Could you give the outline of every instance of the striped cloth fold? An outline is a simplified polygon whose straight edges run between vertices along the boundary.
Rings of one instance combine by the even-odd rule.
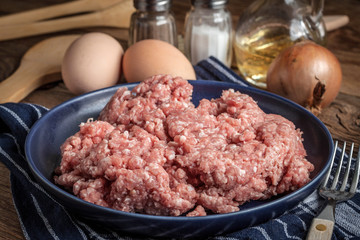
[[[0,105],[0,159],[10,171],[11,188],[14,203],[24,235],[26,239],[70,239],[74,240],[81,239],[139,239],[123,233],[114,231],[88,223],[72,215],[37,183],[31,173],[24,154],[24,145],[26,137],[34,123],[49,110],[39,105],[20,103],[6,103]],[[222,236],[211,237],[207,239],[222,239],[226,240],[239,239],[254,239],[258,240],[265,239],[304,239],[312,220],[324,205],[325,201],[315,191],[297,206],[280,216],[265,223]],[[348,201],[338,204],[336,208],[336,223],[332,239],[360,239],[360,187],[358,187],[355,197]],[[248,86],[246,82],[216,59],[211,56],[194,67],[198,78],[232,82]],[[340,155],[341,149],[337,149],[337,160]]]

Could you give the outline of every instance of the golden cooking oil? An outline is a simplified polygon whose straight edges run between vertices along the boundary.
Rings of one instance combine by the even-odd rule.
[[[242,76],[251,84],[261,88],[266,89],[266,77],[268,68],[271,63],[282,50],[292,45],[301,39],[293,40],[290,37],[289,30],[286,26],[279,24],[275,24],[271,25],[265,26],[246,35],[240,36],[236,35],[234,46],[237,66]]]

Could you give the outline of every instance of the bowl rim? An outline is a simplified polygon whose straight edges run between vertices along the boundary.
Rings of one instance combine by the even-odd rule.
[[[304,193],[309,188],[316,189],[330,166],[331,154],[334,150],[333,138],[324,123],[309,111],[300,105],[290,100],[276,94],[252,87],[246,87],[234,83],[215,81],[217,80],[190,80],[189,82],[193,85],[219,85],[230,88],[236,88],[236,91],[240,91],[244,89],[263,95],[267,95],[278,100],[282,101],[310,116],[321,129],[327,137],[329,145],[328,159],[324,167],[306,184],[302,187],[294,191],[285,194],[275,199],[270,199],[263,204],[257,206],[241,209],[241,204],[239,211],[227,213],[220,213],[203,216],[194,217],[180,216],[162,216],[139,213],[126,212],[94,204],[81,199],[59,187],[44,176],[36,166],[33,160],[30,149],[36,133],[41,126],[42,122],[49,118],[52,114],[66,106],[78,101],[108,92],[110,93],[121,87],[126,87],[131,88],[139,84],[140,82],[120,84],[86,93],[67,100],[51,109],[35,122],[25,140],[25,156],[31,171],[35,178],[42,183],[39,185],[45,185],[45,191],[56,200],[53,194],[49,193],[46,188],[50,188],[58,194],[62,195],[69,199],[73,200],[83,206],[94,208],[103,212],[117,215],[119,214],[127,217],[167,221],[172,220],[181,222],[184,221],[188,222],[191,221],[195,222],[199,221],[223,218],[239,215],[245,215],[254,211],[261,211],[264,209],[274,207],[295,197],[296,195]],[[308,195],[301,199],[304,200]]]

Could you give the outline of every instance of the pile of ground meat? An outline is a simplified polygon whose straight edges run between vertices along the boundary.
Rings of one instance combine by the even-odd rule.
[[[119,88],[100,114],[98,120],[81,123],[79,132],[68,138],[61,147],[62,157],[61,164],[55,172],[54,182],[63,187],[82,199],[95,204],[123,211],[156,215],[189,216],[203,216],[209,213],[226,213],[239,210],[239,205],[251,200],[266,199],[272,196],[300,188],[309,181],[309,174],[315,167],[305,159],[306,153],[303,146],[300,130],[296,129],[293,123],[278,115],[264,113],[251,97],[231,89],[223,92],[221,98],[209,100],[203,99],[196,108],[191,101],[193,86],[183,79],[166,75],[158,75],[145,80],[130,91],[126,88]]]

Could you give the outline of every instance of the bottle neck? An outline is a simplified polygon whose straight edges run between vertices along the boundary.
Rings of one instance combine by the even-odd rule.
[[[137,10],[142,11],[150,11],[154,12],[169,11],[169,10],[171,6],[171,0],[134,0],[134,6]]]

